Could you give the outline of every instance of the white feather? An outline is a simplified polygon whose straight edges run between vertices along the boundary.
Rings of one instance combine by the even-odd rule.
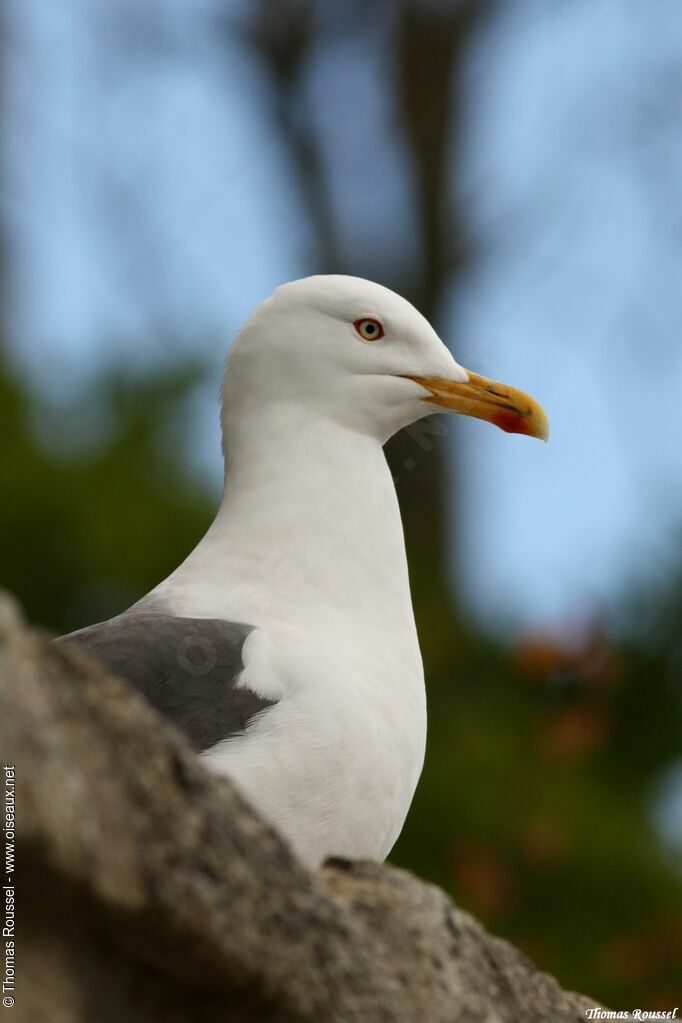
[[[403,535],[396,493],[381,446],[394,431],[428,413],[418,386],[400,374],[466,376],[429,325],[410,304],[380,286],[352,278],[320,276],[285,286],[257,310],[241,333],[228,360],[223,389],[223,442],[227,465],[225,493],[214,524],[186,561],[154,591],[176,614],[239,621],[256,627],[244,649],[245,667],[239,682],[278,702],[250,724],[245,734],[225,740],[201,756],[208,769],[231,777],[271,823],[283,833],[306,862],[314,866],[329,854],[384,859],[400,832],[421,771],[425,749],[426,715],[423,672],[412,610]],[[358,338],[352,323],[365,315],[382,319],[387,336],[371,345]]]

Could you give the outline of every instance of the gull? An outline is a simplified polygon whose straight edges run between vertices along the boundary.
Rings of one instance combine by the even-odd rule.
[[[153,706],[184,732],[207,770],[229,778],[310,868],[331,856],[384,860],[401,832],[422,769],[426,738],[426,705],[423,669],[412,607],[402,525],[394,484],[382,447],[398,430],[438,410],[483,419],[505,430],[547,440],[547,418],[539,405],[523,392],[489,380],[460,366],[427,320],[409,302],[381,285],[345,275],[318,275],[281,285],[246,321],[229,352],[220,396],[225,485],[217,516],[203,538],[177,569],[126,612],[57,640],[79,648],[134,684]]]

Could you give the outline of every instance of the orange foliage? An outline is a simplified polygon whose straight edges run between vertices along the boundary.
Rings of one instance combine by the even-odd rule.
[[[498,916],[512,910],[518,901],[518,882],[506,861],[495,847],[481,839],[466,839],[458,843],[453,855],[453,876],[455,891],[460,892],[471,910],[487,917]]]
[[[570,760],[576,762],[585,760],[597,752],[608,739],[610,732],[610,722],[604,713],[595,708],[585,707],[569,707],[561,710],[544,719],[537,733],[537,748],[541,756],[550,760]]]

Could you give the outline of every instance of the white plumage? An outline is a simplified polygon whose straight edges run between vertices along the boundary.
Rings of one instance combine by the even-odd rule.
[[[218,740],[199,754],[208,769],[231,778],[266,818],[286,836],[306,863],[315,865],[328,855],[384,859],[401,831],[422,768],[427,732],[423,673],[411,602],[402,529],[396,493],[381,446],[395,431],[434,411],[434,405],[492,420],[505,428],[542,436],[547,427],[538,406],[524,395],[474,376],[459,366],[427,321],[408,302],[379,285],[347,276],[311,277],[279,288],[248,320],[229,354],[222,392],[226,486],[214,524],[185,562],[131,611],[148,615],[159,609],[178,620],[215,619],[252,627],[241,652],[243,669],[233,684],[260,696],[264,706],[241,731]]]

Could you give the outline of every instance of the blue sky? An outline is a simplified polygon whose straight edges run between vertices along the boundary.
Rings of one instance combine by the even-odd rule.
[[[469,63],[466,157],[452,199],[466,205],[481,253],[468,278],[442,309],[438,327],[464,365],[526,389],[544,403],[553,425],[550,445],[542,446],[464,420],[452,424],[462,465],[451,489],[464,517],[466,590],[477,613],[492,623],[534,625],[581,621],[606,608],[623,583],[671,560],[682,506],[682,352],[679,336],[682,313],[682,146],[679,129],[682,83],[682,8],[671,0],[558,2],[515,0],[481,36]],[[312,235],[273,126],[263,74],[235,40],[218,43],[207,26],[212,0],[152,0],[143,8],[127,0],[100,9],[83,0],[11,0],[6,213],[13,253],[10,319],[14,358],[35,383],[57,397],[83,388],[101,366],[121,361],[144,368],[201,349],[217,367],[240,321],[275,285],[313,270]],[[380,87],[385,69],[364,39],[323,37],[308,71],[307,92],[330,169],[335,209],[345,246],[376,240],[406,259],[415,258],[409,172]],[[213,385],[197,408],[190,439],[194,459],[216,483],[221,470]],[[135,32],[126,37],[124,15],[132,16]],[[359,151],[369,164],[358,174]]]

